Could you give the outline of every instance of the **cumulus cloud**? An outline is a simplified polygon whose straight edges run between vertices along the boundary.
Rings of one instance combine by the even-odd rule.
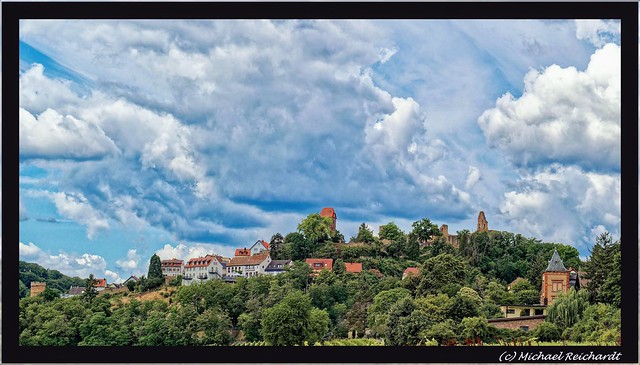
[[[96,277],[107,277],[106,272],[107,261],[101,256],[87,253],[81,254],[61,251],[56,255],[47,252],[30,241],[27,245],[19,241],[19,255],[21,260],[37,263],[45,268],[57,270],[68,276],[76,276],[85,278],[92,274]],[[113,277],[113,274],[108,277]]]
[[[580,165],[584,168],[609,171],[620,171],[620,47],[614,44],[608,44],[592,55],[589,65],[585,71],[580,71],[572,67],[564,68],[554,65],[548,67],[541,72],[533,70],[526,75],[523,96],[516,98],[508,93],[497,100],[495,108],[487,110],[478,118],[478,122],[489,144],[504,151],[516,165],[525,166],[555,162]]]
[[[62,115],[51,109],[46,110],[38,116],[33,115],[25,109],[20,108],[19,117],[19,124],[20,144],[19,149],[21,157],[74,158],[83,159],[98,158],[108,154],[117,153],[117,149],[113,141],[106,136],[103,130],[93,124],[79,120],[70,115]]]
[[[94,239],[99,232],[109,228],[108,219],[101,213],[93,208],[84,195],[80,193],[76,194],[68,194],[60,191],[56,193],[47,193],[56,206],[58,213],[65,217],[73,220],[87,227],[87,238]]]
[[[138,266],[140,262],[140,257],[137,253],[137,249],[128,250],[126,258],[116,261],[116,265],[124,271],[127,272],[137,272],[139,268]]]
[[[506,192],[500,207],[503,220],[513,227],[513,231],[545,240],[569,244],[584,249],[594,243],[594,232],[599,232],[605,229],[615,236],[620,235],[621,199],[621,180],[619,175],[587,172],[576,166],[566,167],[556,164],[536,173],[527,175],[518,181],[518,189]]]
[[[480,180],[481,176],[481,173],[479,169],[475,166],[469,166],[467,178],[465,185],[465,189],[469,189],[476,185],[476,183]]]
[[[21,198],[19,201],[19,220],[22,221],[28,219],[27,212],[26,208]]]
[[[576,31],[576,37],[581,40],[586,40],[598,47],[600,47],[610,42],[619,41],[621,30],[621,24],[619,20],[609,20],[587,19],[575,19]]]
[[[234,247],[213,244],[191,243],[188,245],[183,243],[179,243],[174,246],[170,244],[166,244],[160,249],[155,252],[162,260],[165,260],[175,258],[187,261],[191,258],[198,257],[202,257],[208,254],[217,254],[226,257],[233,257],[235,251]]]

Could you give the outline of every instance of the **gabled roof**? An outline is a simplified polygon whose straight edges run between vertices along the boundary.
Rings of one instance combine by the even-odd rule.
[[[567,270],[562,261],[556,249],[554,252],[545,271],[546,272],[566,272]]]
[[[249,256],[251,255],[250,250],[246,248],[241,248],[243,249],[236,249],[234,255],[234,256],[238,257],[239,256]]]
[[[181,260],[173,258],[174,259],[166,260],[161,260],[161,266],[164,267],[169,267],[182,266],[183,264],[183,260]]]
[[[333,259],[317,258],[309,258],[304,261],[314,269],[313,264],[319,263],[322,264],[322,267],[332,271]]]
[[[232,266],[240,266],[253,265],[257,265],[261,263],[269,257],[269,252],[262,252],[251,256],[237,256],[231,259],[231,261],[226,265],[227,267]]]
[[[263,246],[267,249],[271,248],[270,247],[270,244],[267,242],[263,240],[259,240],[258,242],[262,243]]]
[[[419,269],[418,267],[408,267],[408,268],[404,270],[403,274],[403,278],[404,276],[413,275],[418,275],[420,270]]]
[[[345,267],[347,272],[355,273],[359,273],[362,272],[362,263],[353,263],[345,262]]]
[[[208,254],[204,257],[191,258],[185,266],[185,268],[198,267],[208,267],[211,263],[211,262],[215,260],[215,261],[222,262],[222,258],[220,257],[221,256]]]
[[[285,266],[291,264],[291,260],[272,260],[269,264],[265,269],[265,271],[279,271],[283,270]]]
[[[69,290],[68,294],[73,295],[78,295],[82,294],[85,290],[85,287],[77,286],[71,286]]]
[[[95,279],[95,287],[106,287],[107,283],[105,278],[102,279]]]
[[[320,215],[322,217],[329,217],[333,218],[336,214],[334,209],[330,207],[326,207],[321,210]]]

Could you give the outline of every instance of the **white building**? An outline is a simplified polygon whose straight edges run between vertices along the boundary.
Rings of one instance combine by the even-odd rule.
[[[190,285],[194,283],[198,283],[217,278],[222,278],[225,273],[225,266],[224,259],[217,255],[207,255],[204,257],[191,258],[184,267],[184,271],[182,285]]]
[[[251,255],[255,255],[266,251],[269,251],[270,247],[268,242],[262,240],[258,240],[251,246],[249,250]]]
[[[232,258],[230,262],[226,266],[226,271],[227,275],[236,274],[240,274],[245,277],[251,277],[265,274],[265,270],[271,261],[268,250],[251,256],[237,256]]]
[[[184,265],[183,260],[173,258],[169,260],[161,260],[161,267],[162,273],[164,277],[176,277],[179,275],[183,275]]]

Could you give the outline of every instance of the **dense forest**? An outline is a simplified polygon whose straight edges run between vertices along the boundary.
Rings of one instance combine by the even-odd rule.
[[[57,270],[49,270],[35,263],[30,263],[23,261],[19,261],[19,294],[20,298],[27,297],[30,295],[30,289],[31,282],[45,282],[47,288],[55,294],[67,292],[71,286],[81,286],[85,284],[85,280],[78,277],[70,277],[63,274]]]
[[[147,279],[123,293],[95,293],[91,289],[81,296],[65,299],[42,295],[20,300],[20,345],[290,345],[339,343],[362,345],[443,345],[521,341],[569,341],[594,344],[620,343],[620,243],[605,233],[598,237],[586,262],[581,262],[577,250],[567,244],[549,243],[507,232],[458,232],[459,247],[453,247],[443,239],[437,227],[426,218],[414,223],[412,232],[404,233],[393,222],[381,227],[378,238],[363,223],[357,235],[345,243],[339,232],[329,230],[327,221],[317,215],[311,215],[300,223],[298,232],[273,236],[270,244],[272,259],[294,259],[291,269],[280,275],[237,279],[233,284],[218,279],[183,287],[178,279],[167,287],[157,280],[157,255],[152,258]],[[498,305],[539,303],[541,276],[555,248],[566,266],[586,270],[591,281],[588,286],[577,291],[571,290],[549,307],[546,322],[531,331],[496,329],[486,320],[502,316]],[[303,260],[309,257],[334,258],[333,271],[323,271],[317,277]],[[344,262],[362,262],[363,273],[348,273]],[[408,267],[420,267],[419,274],[402,279],[402,273]],[[525,278],[508,290],[506,285],[518,277]],[[156,292],[156,299],[143,300],[144,294]],[[84,284],[91,288],[91,278]]]

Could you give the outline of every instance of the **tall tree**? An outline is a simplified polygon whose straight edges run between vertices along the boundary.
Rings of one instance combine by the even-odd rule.
[[[368,228],[364,222],[359,226],[357,237],[356,235],[355,240],[357,242],[370,244],[374,242],[374,238],[372,230]]]
[[[162,279],[163,277],[161,266],[161,262],[160,258],[157,254],[153,254],[150,260],[150,263],[147,278],[149,279],[153,279],[157,278]]]
[[[332,219],[328,217],[321,217],[318,213],[308,215],[298,226],[298,231],[303,234],[305,238],[314,244],[314,246],[331,239],[331,231]]]
[[[621,276],[620,265],[621,256],[619,240],[614,242],[613,237],[610,233],[604,232],[597,237],[596,242],[590,251],[591,254],[584,266],[586,273],[585,277],[590,280],[587,286],[591,303],[600,302],[620,306]]]
[[[559,327],[561,331],[572,326],[580,320],[585,309],[589,306],[588,293],[582,290],[577,291],[571,288],[568,292],[557,297],[553,304],[548,307],[548,315],[546,320],[555,324]]]
[[[310,257],[314,247],[310,241],[305,238],[303,234],[296,232],[291,233],[287,234],[284,240],[285,246],[289,247],[290,252],[290,256],[292,260],[303,260]]]
[[[265,341],[272,346],[302,345],[308,336],[311,319],[311,311],[312,307],[310,298],[298,291],[295,291],[290,293],[279,303],[272,307],[263,310],[262,322],[262,334]]]
[[[272,259],[285,259],[285,258],[282,251],[284,242],[284,238],[279,232],[275,234],[271,237],[271,238],[269,246],[270,246],[270,255]]]
[[[432,223],[428,218],[424,218],[418,221],[412,223],[413,229],[411,233],[414,234],[420,243],[425,243],[429,240],[434,236],[442,236],[442,232],[439,229],[436,224]]]
[[[404,237],[404,233],[394,222],[390,222],[380,227],[379,236],[380,240],[385,240],[396,241],[401,239]]]
[[[86,302],[90,304],[91,304],[94,299],[97,295],[97,291],[95,287],[97,282],[93,274],[90,274],[88,278],[85,283],[85,290],[82,294],[82,299]]]

